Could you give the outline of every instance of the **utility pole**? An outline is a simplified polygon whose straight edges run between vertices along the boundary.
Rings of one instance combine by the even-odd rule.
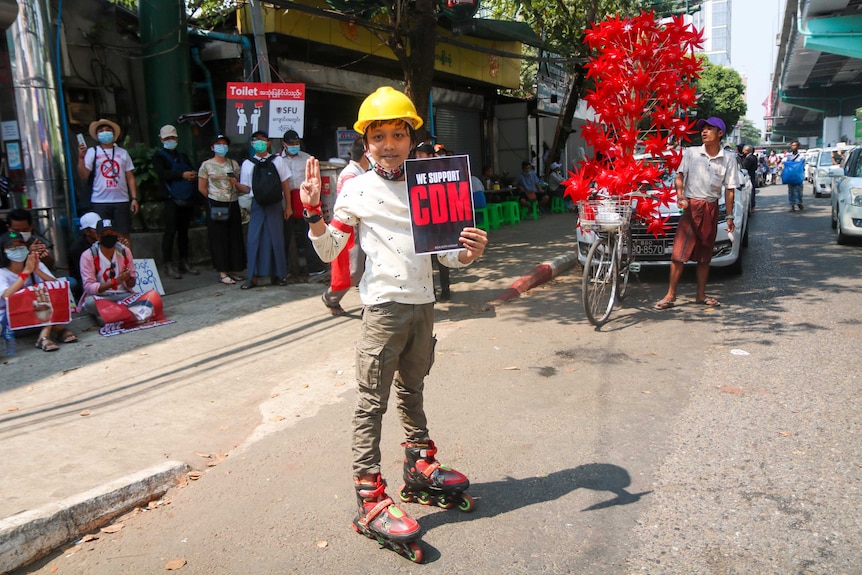
[[[249,0],[249,8],[251,15],[252,30],[257,60],[257,68],[260,81],[264,83],[271,83],[271,74],[265,35],[264,29],[264,25],[260,0]]]

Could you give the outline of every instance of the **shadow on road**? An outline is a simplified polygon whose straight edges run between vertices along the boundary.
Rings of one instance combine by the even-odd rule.
[[[626,490],[631,484],[631,477],[625,469],[617,465],[606,463],[591,463],[551,473],[545,476],[516,479],[510,477],[495,482],[472,484],[469,492],[477,500],[475,512],[468,514],[457,513],[450,511],[442,511],[423,517],[419,520],[423,530],[429,531],[437,526],[458,521],[467,521],[482,518],[488,518],[511,512],[531,505],[556,500],[580,488],[613,493],[615,497],[583,509],[583,512],[599,510],[618,505],[625,505],[637,502],[651,491],[632,494]]]

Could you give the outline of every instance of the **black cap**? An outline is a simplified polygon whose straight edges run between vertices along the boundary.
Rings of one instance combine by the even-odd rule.
[[[231,144],[231,140],[226,135],[222,134],[217,134],[213,140],[213,144],[217,143],[220,140],[225,140],[229,146]]]
[[[96,225],[96,230],[99,235],[106,231],[112,231],[117,234],[116,229],[113,224],[112,220],[108,219],[103,219]]]
[[[18,242],[26,243],[22,235],[18,232],[13,231],[9,231],[1,236],[0,237],[0,249],[5,249],[9,247]]]
[[[416,151],[425,153],[433,156],[435,152],[434,147],[431,143],[421,143],[416,147]]]
[[[291,142],[300,140],[298,133],[294,130],[289,130],[284,133],[282,140],[285,142]]]

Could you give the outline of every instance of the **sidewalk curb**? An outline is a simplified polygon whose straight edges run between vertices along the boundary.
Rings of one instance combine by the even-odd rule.
[[[155,499],[175,485],[178,476],[187,472],[189,468],[184,462],[168,461],[162,464],[151,467],[57,502],[24,512],[0,521],[0,573],[7,573],[30,563],[52,552],[61,546],[107,523],[115,517],[135,507]]]
[[[572,251],[555,258],[549,262],[544,262],[535,267],[529,274],[523,276],[502,292],[493,300],[487,303],[493,306],[499,306],[518,298],[525,292],[551,280],[558,275],[575,267],[578,261],[576,252]]]

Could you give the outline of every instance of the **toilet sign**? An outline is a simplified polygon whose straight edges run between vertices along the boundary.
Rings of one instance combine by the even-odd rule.
[[[303,138],[305,93],[305,84],[293,83],[227,83],[227,106],[225,124],[225,133],[229,138],[249,139],[255,131],[265,131],[273,138],[280,138],[286,130],[294,130]]]

